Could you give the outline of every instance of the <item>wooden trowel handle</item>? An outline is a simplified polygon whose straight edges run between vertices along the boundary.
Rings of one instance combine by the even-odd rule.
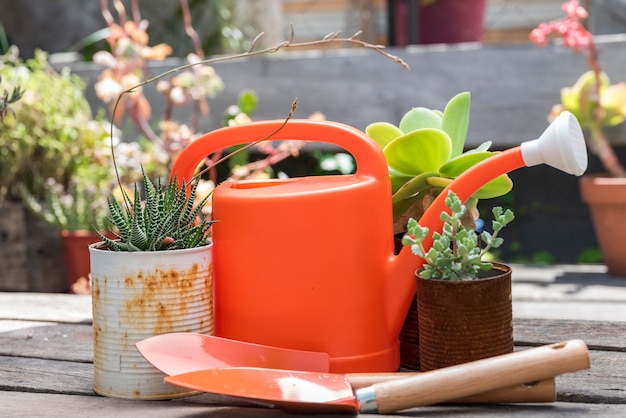
[[[547,379],[511,386],[461,398],[447,401],[447,403],[535,403],[552,402],[556,401],[555,379],[556,378],[552,377]],[[393,372],[391,373],[351,373],[345,374],[351,385],[353,390],[357,390],[378,383],[391,381],[419,375],[422,373],[416,372]]]
[[[403,379],[379,383],[356,391],[356,395],[361,405],[361,412],[372,412],[376,410],[381,413],[387,413],[423,405],[435,404],[529,382],[543,380],[564,373],[586,369],[590,367],[589,351],[582,340],[571,340],[565,342],[533,348],[513,353],[431,371]]]

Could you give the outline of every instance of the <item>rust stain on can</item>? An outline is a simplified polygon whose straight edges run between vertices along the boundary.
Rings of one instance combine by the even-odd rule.
[[[147,325],[151,327],[155,335],[174,331],[175,323],[178,318],[188,313],[188,302],[196,297],[193,292],[198,290],[194,285],[200,270],[198,264],[193,264],[189,270],[169,268],[165,269],[157,268],[151,271],[146,271],[131,277],[125,277],[124,282],[127,289],[138,288],[137,294],[125,301],[125,307],[120,314],[127,323],[131,323],[137,328],[145,329]],[[206,277],[205,284],[210,282],[210,277]],[[175,301],[175,304],[168,304],[168,301]],[[207,293],[207,289],[202,289],[202,293]]]

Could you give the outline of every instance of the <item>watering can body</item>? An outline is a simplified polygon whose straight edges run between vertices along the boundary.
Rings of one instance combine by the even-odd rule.
[[[291,120],[271,138],[309,140],[337,144],[352,154],[357,164],[356,174],[297,178],[222,182],[212,195],[213,218],[217,221],[213,226],[215,334],[222,337],[279,347],[325,352],[329,354],[331,372],[394,371],[399,367],[398,335],[402,320],[412,297],[410,292],[395,306],[388,306],[389,266],[393,253],[391,194],[386,162],[380,148],[361,131],[338,123]],[[171,174],[188,180],[200,161],[211,152],[233,145],[256,141],[275,131],[283,122],[269,121],[225,128],[208,133],[191,144],[177,159]],[[413,265],[406,273],[406,280],[413,281]]]

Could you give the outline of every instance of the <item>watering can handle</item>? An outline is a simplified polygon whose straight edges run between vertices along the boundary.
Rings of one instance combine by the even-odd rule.
[[[233,146],[257,141],[275,132],[268,140],[301,140],[321,142],[337,145],[343,148],[353,156],[357,163],[357,174],[373,176],[378,179],[386,179],[388,175],[386,161],[380,147],[364,133],[353,127],[335,122],[294,119],[285,123],[284,120],[261,121],[221,128],[205,134],[197,139],[185,148],[176,160],[171,171],[171,177],[176,178],[178,182],[188,181],[192,178],[198,166],[207,156],[216,151]]]

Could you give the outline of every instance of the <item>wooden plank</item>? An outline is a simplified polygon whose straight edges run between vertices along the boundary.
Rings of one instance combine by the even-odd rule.
[[[83,295],[65,294],[17,293],[0,293],[0,319],[59,322],[64,323],[91,323],[92,314],[91,309],[91,297]]]
[[[43,359],[72,361],[77,362],[93,362],[93,337],[91,325],[52,324],[44,326],[38,326],[11,331],[0,334],[0,354],[7,356],[31,357]]]
[[[591,369],[557,377],[556,382],[558,401],[621,404],[626,404],[626,353],[599,351],[590,351]]]
[[[19,357],[0,356],[0,390],[11,391],[90,395],[94,394],[93,389],[93,364]]]
[[[219,406],[203,402],[203,395],[170,401],[137,401],[91,396],[75,396],[52,394],[9,392],[0,392],[3,415],[15,418],[30,418],[40,416],[62,416],[66,418],[82,418],[86,416],[101,418],[118,418],[122,416],[149,416],[153,418],[170,418],[186,416],[209,416],[238,418],[245,417],[273,418],[278,417],[303,416],[291,414],[277,410],[250,406],[246,407]],[[421,416],[455,417],[470,415],[475,418],[508,416],[512,415],[524,417],[551,418],[558,416],[600,416],[604,418],[623,417],[626,413],[626,405],[607,405],[557,402],[553,404],[509,405],[454,405],[421,407],[393,415],[377,415],[378,417]],[[324,414],[329,418],[345,418],[346,414]],[[374,416],[359,414],[358,417]]]
[[[0,356],[0,390],[13,390],[31,392],[58,393],[63,394],[90,394],[93,382],[93,370],[91,364],[33,358],[4,356]],[[626,353],[599,351],[591,351],[592,368],[589,370],[561,375],[557,379],[557,399],[561,401],[580,402],[626,404]]]
[[[592,349],[626,352],[626,322],[585,321],[565,320],[519,319],[514,319],[514,332],[516,345],[530,345],[534,346],[548,344],[573,339],[582,339]]]
[[[31,321],[13,320],[8,320],[0,319],[0,334],[6,332],[14,331],[19,329],[30,328],[41,326],[45,326],[56,325],[56,323],[52,322]]]
[[[48,324],[44,326],[39,326],[0,333],[0,354],[8,355],[35,356],[39,355],[43,358],[58,359],[66,359],[66,355],[78,361],[90,361],[92,349],[92,329],[90,325],[66,324]],[[553,343],[571,339],[582,339],[591,349],[626,352],[626,323],[616,323],[581,321],[549,321],[533,319],[514,319],[515,342],[519,346],[534,346]]]

